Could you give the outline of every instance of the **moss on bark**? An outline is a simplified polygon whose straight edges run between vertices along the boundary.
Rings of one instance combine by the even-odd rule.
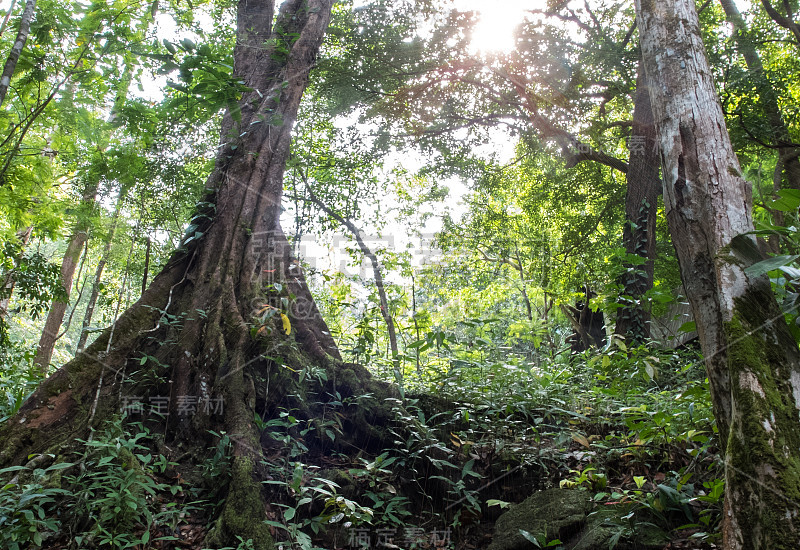
[[[726,450],[726,507],[735,511],[727,516],[732,528],[725,529],[728,546],[745,548],[800,548],[800,536],[795,525],[800,509],[800,435],[798,428],[798,411],[790,381],[797,366],[796,345],[791,338],[776,307],[768,283],[753,284],[746,294],[736,300],[732,319],[724,327],[728,345],[728,363],[731,379],[732,419]],[[748,518],[747,525],[742,525],[741,518]]]
[[[252,540],[254,547],[260,550],[272,550],[274,546],[274,541],[267,526],[262,521],[266,519],[260,484],[253,479],[254,467],[253,462],[247,457],[235,457],[232,466],[232,474],[228,493],[221,513],[205,540],[205,547],[220,547],[237,543],[237,536],[245,541]]]

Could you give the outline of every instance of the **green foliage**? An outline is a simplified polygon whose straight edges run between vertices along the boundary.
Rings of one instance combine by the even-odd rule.
[[[594,500],[612,508],[607,508],[611,513],[606,513],[602,523],[611,526],[615,533],[612,542],[616,543],[621,537],[634,538],[654,526],[660,529],[665,533],[677,526],[681,529],[691,528],[696,530],[692,536],[693,539],[711,542],[719,538],[717,532],[721,511],[721,503],[724,481],[720,479],[713,479],[703,483],[704,489],[696,490],[694,484],[687,482],[691,475],[680,476],[674,473],[664,483],[648,482],[644,476],[634,476],[635,489],[624,489],[607,492],[599,492],[594,495]]]
[[[24,401],[38,386],[42,379],[41,370],[33,366],[33,359],[36,350],[31,346],[26,346],[17,341],[11,341],[0,347],[0,384],[2,397],[0,403],[0,422],[3,422],[18,411]]]
[[[800,235],[795,225],[778,225],[765,222],[757,223],[754,235],[765,238],[780,239],[783,250],[788,253],[763,258],[760,252],[754,250],[749,237],[741,236],[732,243],[732,252],[743,257],[753,263],[745,270],[749,275],[755,277],[767,274],[790,329],[796,340],[800,343],[800,262]],[[770,207],[790,213],[795,213],[800,202],[800,191],[789,189],[780,190],[778,200],[771,203]]]
[[[0,476],[5,477],[9,474],[14,474],[13,480],[0,488],[0,539],[7,550],[21,550],[25,548],[41,548],[45,540],[59,531],[61,525],[59,519],[53,516],[58,504],[68,491],[51,485],[49,478],[64,469],[72,467],[72,463],[57,463],[43,469],[39,468],[11,467],[0,470]],[[23,482],[20,478],[29,480]]]
[[[109,423],[96,439],[85,441],[86,450],[80,462],[85,466],[79,473],[65,477],[73,489],[64,504],[69,507],[74,529],[79,533],[73,537],[76,542],[83,545],[110,546],[116,548],[132,548],[149,544],[153,527],[160,523],[172,524],[181,511],[172,502],[157,511],[157,498],[160,493],[176,494],[182,490],[180,486],[161,483],[154,479],[155,471],[163,470],[170,464],[162,457],[154,457],[144,441],[151,435],[143,425],[132,424],[131,428],[139,429],[136,433],[129,433],[124,429],[120,419]],[[159,537],[152,540],[172,540],[172,537]]]
[[[10,300],[12,287],[15,293],[16,308],[9,312],[15,314],[26,313],[34,320],[40,317],[53,300],[64,300],[66,296],[60,277],[60,267],[37,252],[25,254],[19,240],[3,242],[5,248],[3,256],[2,270],[5,281],[13,281],[13,287],[5,284],[0,288],[0,300]],[[8,323],[4,314],[0,319],[0,353],[7,353],[6,348],[11,346]]]
[[[399,495],[393,484],[396,474],[388,468],[399,458],[389,456],[389,452],[385,452],[377,456],[374,460],[360,459],[363,464],[363,468],[350,469],[349,473],[355,481],[367,484],[364,497],[370,500],[370,508],[374,517],[374,523],[378,525],[403,526],[413,513],[408,510],[409,498]]]
[[[404,399],[394,403],[396,447],[345,459],[345,412],[373,396],[341,396],[325,369],[308,365],[290,373],[297,384],[268,418],[254,412],[255,425],[280,448],[268,463],[284,517],[270,523],[303,549],[326,527],[365,523],[401,527],[416,519],[419,501],[460,530],[487,506],[512,500],[483,486],[503,471],[534,471],[541,485],[580,485],[596,491],[621,539],[650,521],[666,532],[684,522],[701,538],[714,538],[723,486],[715,465],[719,450],[701,359],[690,351],[671,351],[654,342],[632,348],[614,337],[604,349],[573,355],[566,342],[572,328],[558,306],[575,303],[577,289],[590,285],[610,327],[621,303],[619,276],[636,271],[643,259],[622,252],[625,185],[622,171],[574,157],[588,147],[626,161],[638,50],[630,32],[633,16],[630,3],[572,6],[554,16],[521,20],[514,54],[476,53],[468,48],[477,14],[442,8],[437,2],[338,2],[298,120],[285,180],[287,216],[294,219],[293,244],[300,250],[304,234],[326,239],[340,224],[311,201],[311,193],[335,213],[374,234],[436,232],[436,260],[423,265],[401,248],[377,248],[400,343],[400,357],[392,357],[372,277],[349,276],[310,260],[305,273],[345,360],[367,365],[378,378],[400,385]],[[89,232],[86,268],[72,290],[71,314],[82,314],[92,274],[110,237],[110,203],[119,196],[120,214],[91,330],[102,330],[135,296],[121,294],[144,276],[144,239],[151,238],[150,275],[166,263],[174,249],[200,242],[218,213],[213,189],[205,189],[206,176],[215,168],[221,108],[238,121],[240,97],[251,92],[232,71],[235,24],[204,31],[199,13],[212,12],[214,21],[231,21],[231,4],[160,4],[161,15],[175,21],[175,32],[165,39],[151,28],[154,6],[143,3],[80,4],[42,0],[0,117],[0,236],[3,276],[15,278],[11,324],[0,318],[0,422],[15,413],[40,380],[30,366],[38,321],[52,300],[65,298],[54,259],[75,227]],[[735,146],[755,191],[757,234],[781,248],[773,258],[756,260],[750,274],[769,274],[794,334],[800,342],[800,244],[797,227],[800,191],[783,188],[768,102],[775,99],[787,128],[786,143],[798,143],[798,56],[787,31],[775,27],[757,5],[745,15],[765,70],[751,71],[734,45],[719,6],[708,4],[700,16]],[[69,471],[70,494],[47,489],[48,469],[24,473],[33,480],[3,487],[1,517],[8,522],[6,545],[38,545],[65,525],[81,545],[148,546],[159,495],[177,490],[155,480],[167,459],[153,457],[146,429],[130,435],[117,423],[90,441],[79,472]],[[295,347],[290,293],[275,284],[250,320],[253,340],[264,341],[282,332]],[[195,489],[217,505],[231,473],[232,434],[217,431],[199,467],[203,485]],[[667,307],[679,280],[674,255],[660,211],[654,287],[641,301],[656,316]],[[170,367],[144,351],[131,380],[163,385]],[[266,44],[271,62],[283,62],[298,33],[280,27]],[[159,324],[179,331],[191,314],[166,308],[157,313]],[[318,454],[339,463],[353,485],[315,467]],[[60,358],[70,358],[77,322],[59,344]],[[30,227],[37,250],[22,248],[18,235]],[[525,535],[535,546],[557,546],[559,541]],[[58,516],[55,503],[69,502],[75,513]],[[348,242],[346,256],[358,264],[362,253]],[[574,134],[566,144],[551,139],[562,130]],[[164,90],[150,89],[154,77],[168,79]],[[269,115],[255,124],[284,124]],[[1,37],[7,52],[14,32]],[[239,549],[253,548],[253,542],[240,539]],[[581,22],[578,42],[570,24]],[[83,199],[96,186],[98,200]],[[265,99],[278,103],[283,89]]]
[[[306,465],[300,462],[286,462],[286,469],[272,467],[272,471],[278,475],[278,479],[264,481],[265,484],[274,485],[284,488],[294,504],[279,504],[283,509],[283,522],[268,520],[264,521],[269,525],[286,531],[292,541],[303,550],[312,550],[312,537],[302,530],[308,528],[316,534],[329,525],[341,523],[348,526],[372,522],[374,511],[338,494],[339,485],[331,480],[317,476],[312,473],[318,467]],[[321,512],[311,517],[305,517],[300,513],[301,509],[310,509],[316,505],[322,507]]]
[[[538,548],[543,548],[558,547],[563,543],[557,539],[549,540],[546,534],[544,533],[538,535],[534,535],[524,530],[520,529],[519,532],[525,539],[534,544],[534,546]]]
[[[172,536],[155,536],[157,525],[176,525],[182,511],[172,502],[160,503],[160,494],[174,495],[182,491],[182,487],[158,482],[154,478],[174,465],[161,456],[154,458],[144,441],[150,434],[141,424],[127,427],[139,431],[131,434],[117,420],[109,423],[96,439],[82,442],[87,446],[84,454],[74,463],[57,462],[45,468],[16,466],[0,470],[0,476],[13,478],[0,489],[0,540],[11,550],[43,547],[46,541],[69,533],[71,541],[83,548],[107,547],[116,548],[150,548],[155,541],[175,540]],[[32,463],[55,458],[49,455],[37,457]]]
[[[225,484],[221,482],[228,479],[230,475],[231,457],[231,451],[232,443],[230,438],[225,432],[219,433],[211,431],[210,434],[218,439],[212,455],[205,459],[201,466],[201,474],[211,488],[218,490]]]

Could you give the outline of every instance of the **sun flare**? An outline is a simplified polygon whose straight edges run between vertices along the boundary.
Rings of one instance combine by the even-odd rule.
[[[514,28],[522,21],[526,10],[530,10],[535,2],[528,0],[495,0],[491,2],[484,0],[460,0],[456,3],[458,8],[465,11],[472,10],[478,12],[479,20],[474,30],[470,46],[474,53],[510,53],[515,46]]]

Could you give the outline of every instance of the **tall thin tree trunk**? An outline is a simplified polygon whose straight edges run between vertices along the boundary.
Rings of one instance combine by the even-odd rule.
[[[66,298],[65,300],[54,300],[49,310],[40,338],[34,363],[45,375],[47,374],[61,326],[68,304],[68,299],[71,293],[73,278],[78,265],[81,254],[88,239],[88,225],[84,223],[79,223],[70,237],[67,246],[61,265],[60,279]],[[83,203],[94,205],[94,194],[98,190],[95,184],[90,203],[85,194]]]
[[[358,245],[364,255],[370,262],[372,267],[374,279],[380,302],[380,311],[386,325],[392,357],[396,364],[399,352],[395,327],[393,319],[390,311],[381,269],[380,262],[372,250],[368,247],[364,241],[360,231],[353,223],[336,212],[316,197],[309,189],[309,201],[315,204],[329,216],[347,228],[355,238]]]
[[[4,33],[9,20],[11,15],[13,11],[16,6],[16,0],[12,0],[12,2],[3,20],[2,25],[0,25],[0,37]]]
[[[148,282],[148,278],[150,263],[151,247],[152,241],[149,235],[146,237],[146,241],[145,260],[144,271],[142,279],[142,295],[146,291]]]
[[[34,363],[43,373],[47,374],[55,345],[68,303],[71,289],[71,284],[77,264],[77,256],[89,237],[90,225],[88,221],[90,213],[97,207],[97,196],[103,175],[100,170],[87,170],[79,211],[85,217],[77,221],[70,237],[61,268],[61,281],[66,294],[66,300],[54,300],[48,313],[35,356]],[[126,100],[135,70],[133,61],[127,61],[111,111],[106,121],[107,127],[105,131],[110,134],[111,125]],[[152,11],[151,16],[147,17],[142,24],[140,30],[146,31],[152,21]]]
[[[626,197],[626,215],[623,233],[623,242],[627,253],[639,256],[647,260],[643,265],[627,265],[627,271],[622,278],[625,306],[619,309],[614,332],[623,337],[630,343],[640,343],[650,337],[650,311],[642,302],[645,293],[652,288],[654,279],[655,233],[658,194],[662,191],[659,177],[659,161],[655,130],[647,80],[641,61],[638,71],[632,132],[629,142],[630,155],[626,177],[627,184]]]
[[[4,65],[2,75],[0,75],[0,106],[2,106],[10,85],[11,79],[15,71],[17,63],[27,40],[36,5],[36,0],[28,0],[26,4],[20,20],[20,26],[14,43]]]
[[[420,342],[420,329],[417,317],[416,288],[415,278],[412,270],[411,278],[412,284],[412,317],[414,326],[416,342]],[[419,346],[415,346],[415,364],[417,373],[421,380],[422,374],[420,360],[420,353]]]
[[[772,145],[778,148],[778,166],[776,170],[782,169],[788,186],[794,189],[800,189],[800,149],[788,145],[791,141],[790,134],[782,113],[774,90],[765,78],[765,73],[762,61],[750,35],[746,22],[742,16],[733,0],[720,0],[727,19],[734,29],[734,37],[738,51],[743,57],[753,80],[761,85],[759,89],[759,95],[769,126],[772,136]]]
[[[78,343],[76,349],[76,355],[84,351],[96,305],[99,295],[103,272],[109,258],[113,242],[124,197],[121,192],[116,205],[112,223],[105,241],[103,252],[97,266],[93,281],[91,293],[85,311]]]
[[[725,459],[726,478],[723,547],[731,550],[782,549],[800,548],[800,383],[800,354],[775,299],[767,276],[751,277],[745,269],[759,257],[754,239],[744,234],[752,230],[751,187],[742,176],[738,160],[734,154],[704,48],[693,0],[636,0],[636,10],[642,50],[661,149],[667,219],[678,256],[684,287],[692,306],[705,359],[713,406]]]
[[[533,321],[533,309],[527,290],[527,285],[524,267],[522,262],[517,242],[515,244],[516,265],[520,278],[521,292],[526,309],[526,313],[528,321]]]

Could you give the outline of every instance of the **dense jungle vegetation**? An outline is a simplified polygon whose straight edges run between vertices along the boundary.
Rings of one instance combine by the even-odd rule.
[[[800,328],[798,280],[800,276],[800,9],[794,0],[642,1],[588,0],[476,3],[454,0],[31,0],[7,5],[0,37],[0,338],[0,548],[266,549],[572,549],[795,548],[800,536]],[[702,163],[719,156],[719,174]],[[696,68],[698,77],[668,77]]]

